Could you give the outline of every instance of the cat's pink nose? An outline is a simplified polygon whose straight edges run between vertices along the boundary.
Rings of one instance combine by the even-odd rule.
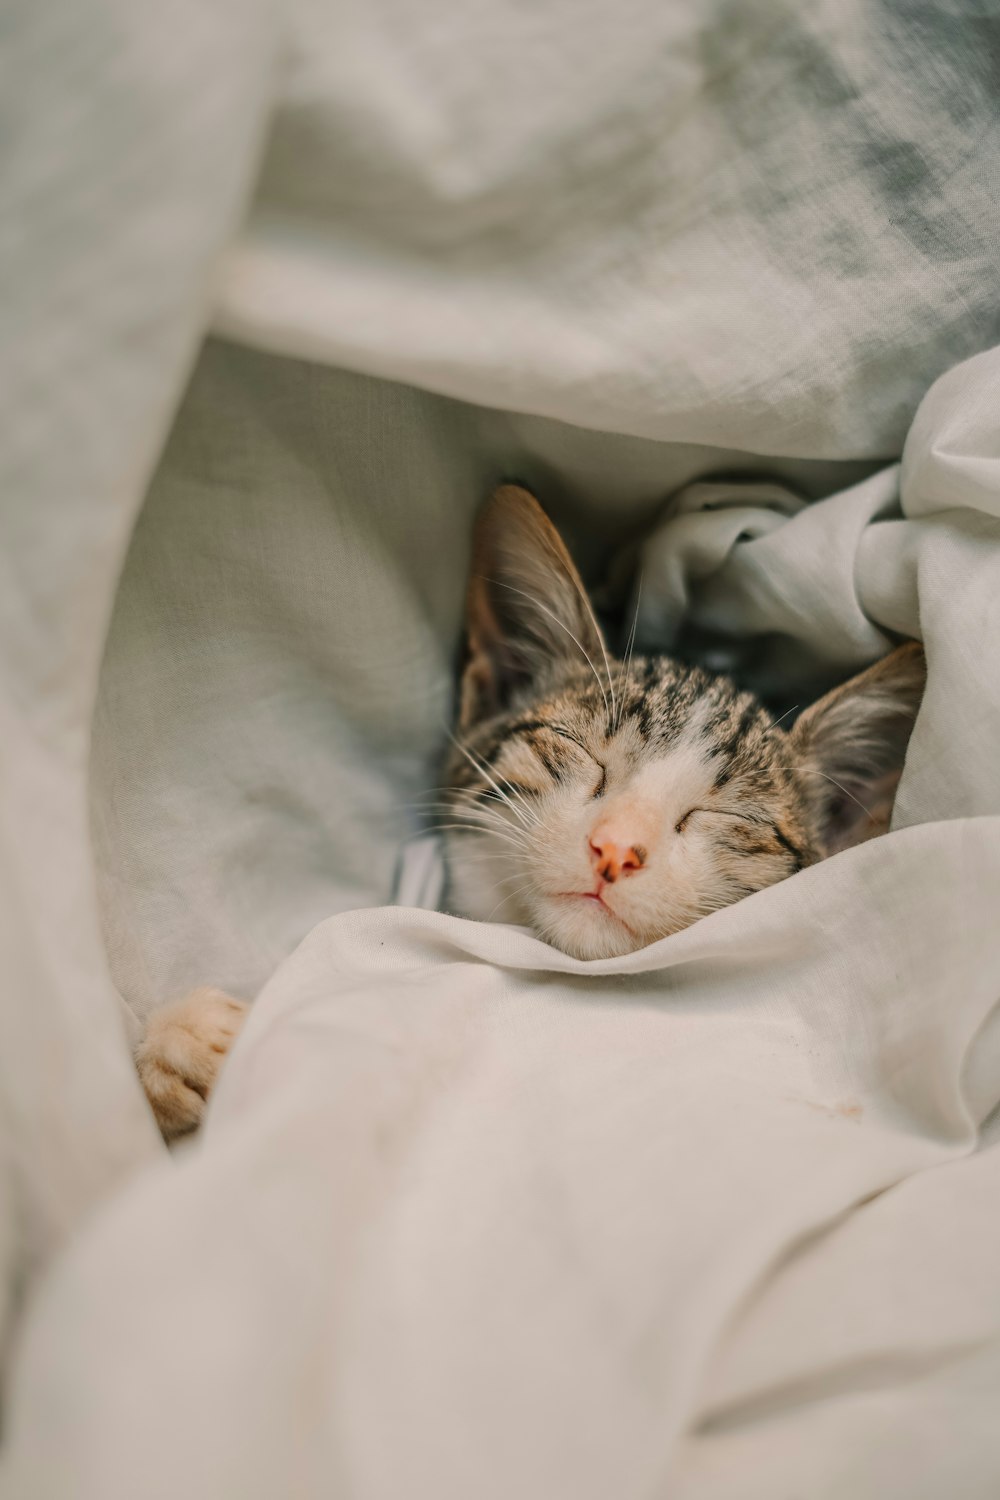
[[[611,832],[600,826],[589,837],[590,862],[598,875],[609,883],[614,883],[619,877],[632,874],[641,869],[646,862],[647,852],[642,846],[628,843],[614,837]]]

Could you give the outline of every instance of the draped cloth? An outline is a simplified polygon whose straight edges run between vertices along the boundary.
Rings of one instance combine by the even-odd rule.
[[[998,1492],[1000,987],[1000,480],[995,56],[999,23],[971,0],[925,9],[870,3],[427,3],[126,5],[124,0],[12,6],[6,42],[0,549],[0,947],[6,980],[0,1043],[0,1254],[9,1334],[0,1481],[21,1497],[493,1496],[992,1497]],[[424,910],[432,869],[396,873],[446,738],[473,514],[502,477],[527,481],[560,524],[607,608],[655,651],[688,643],[797,702],[911,636],[924,641],[930,673],[889,833],[622,960],[580,964],[519,930]],[[168,1157],[146,1112],[129,1054],[149,1010],[198,982],[257,998],[197,1141]]]

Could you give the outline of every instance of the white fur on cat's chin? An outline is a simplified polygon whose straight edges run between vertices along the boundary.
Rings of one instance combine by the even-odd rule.
[[[580,960],[610,959],[623,956],[656,939],[637,934],[609,912],[601,909],[596,903],[562,897],[539,902],[541,908],[534,919],[534,925],[560,950]],[[665,936],[666,932],[657,932],[656,937]]]
[[[520,858],[495,848],[499,842],[487,834],[448,837],[449,910],[467,918],[529,928],[558,949],[580,960],[619,958],[686,925],[690,919],[679,913],[675,928],[664,918],[656,930],[646,934],[637,933],[594,904],[567,896],[521,891],[528,877]],[[612,888],[604,893],[609,906],[622,897]]]

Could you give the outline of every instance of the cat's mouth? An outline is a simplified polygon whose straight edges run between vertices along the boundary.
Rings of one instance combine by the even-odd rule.
[[[638,940],[637,935],[631,926],[612,909],[604,900],[600,891],[594,892],[566,892],[556,893],[556,899],[587,902],[596,906],[614,921],[620,925],[633,939]]]

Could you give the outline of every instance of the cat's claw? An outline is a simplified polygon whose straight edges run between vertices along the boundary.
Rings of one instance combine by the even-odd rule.
[[[200,1125],[216,1076],[245,1019],[248,1006],[213,987],[202,987],[156,1011],[149,1019],[144,1039],[136,1053],[136,1063],[141,1081],[163,1136],[169,1140],[192,1131]]]

